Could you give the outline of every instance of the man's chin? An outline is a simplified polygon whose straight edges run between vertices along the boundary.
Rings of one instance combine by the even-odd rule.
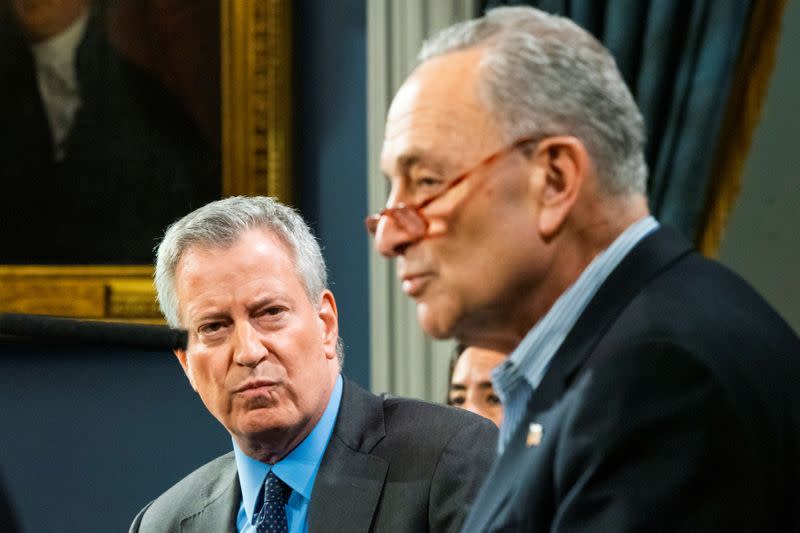
[[[292,424],[274,408],[260,408],[249,412],[238,420],[237,424],[236,433],[246,436],[267,436],[286,431]]]
[[[422,329],[427,335],[436,339],[448,339],[453,337],[453,330],[454,322],[450,320],[446,313],[439,311],[437,312],[433,307],[426,303],[420,301],[416,308],[417,319]]]

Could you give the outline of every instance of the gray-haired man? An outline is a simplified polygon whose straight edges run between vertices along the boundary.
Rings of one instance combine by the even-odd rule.
[[[157,251],[156,285],[161,308],[169,324],[189,330],[189,348],[175,353],[190,382],[209,410],[232,435],[234,451],[196,470],[144,508],[135,519],[130,531],[151,532],[182,531],[457,531],[491,461],[496,435],[493,425],[479,417],[452,409],[418,401],[374,396],[340,376],[343,353],[338,335],[338,316],[334,296],[327,287],[325,265],[318,244],[299,214],[268,197],[233,197],[208,204],[171,225]]]
[[[690,250],[692,246],[649,216],[645,192],[644,131],[642,118],[609,53],[595,39],[569,21],[529,8],[505,8],[445,30],[422,48],[421,63],[398,92],[389,110],[381,163],[392,184],[387,209],[366,219],[380,253],[395,258],[404,291],[416,301],[418,321],[434,337],[456,337],[463,343],[511,353],[492,379],[505,409],[500,442],[502,452],[467,519],[465,531],[798,531],[800,464],[800,342],[783,320],[739,278]]]

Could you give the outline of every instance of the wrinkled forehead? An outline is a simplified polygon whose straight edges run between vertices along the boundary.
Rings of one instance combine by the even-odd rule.
[[[481,51],[477,48],[432,58],[419,66],[398,91],[388,111],[382,155],[383,167],[392,167],[398,159],[412,155],[424,156],[428,154],[451,154],[456,146],[462,154],[471,150],[480,151],[484,144],[492,145],[491,141],[496,142],[497,127],[489,108],[480,93],[479,81]]]

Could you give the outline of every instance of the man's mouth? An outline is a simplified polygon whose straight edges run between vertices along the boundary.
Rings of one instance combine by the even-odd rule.
[[[254,379],[246,381],[233,392],[246,396],[257,396],[274,390],[280,386],[280,382],[272,380],[258,379]]]
[[[409,297],[416,298],[422,294],[434,276],[430,273],[423,272],[421,273],[403,275],[401,278],[402,284],[402,289]]]

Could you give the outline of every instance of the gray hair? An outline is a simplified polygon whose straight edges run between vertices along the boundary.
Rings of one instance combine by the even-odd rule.
[[[528,7],[503,7],[490,10],[481,18],[456,24],[443,30],[424,43],[418,58],[420,62],[455,51],[484,45],[486,51],[482,58],[480,94],[511,140],[527,135],[572,135],[582,140],[594,163],[602,186],[610,194],[642,193],[646,191],[647,168],[644,157],[645,130],[643,118],[610,53],[591,35],[569,20]]]
[[[171,327],[181,327],[179,304],[175,284],[175,275],[178,263],[185,252],[191,247],[216,248],[226,248],[232,246],[241,235],[250,229],[261,228],[269,230],[277,236],[293,251],[295,267],[309,299],[316,308],[324,290],[328,288],[326,267],[319,244],[306,223],[295,210],[269,197],[253,197],[235,196],[212,202],[188,214],[168,227],[162,240],[157,249],[154,278],[158,301],[162,312]],[[340,367],[343,363],[344,355],[342,341],[338,339],[336,349]]]

